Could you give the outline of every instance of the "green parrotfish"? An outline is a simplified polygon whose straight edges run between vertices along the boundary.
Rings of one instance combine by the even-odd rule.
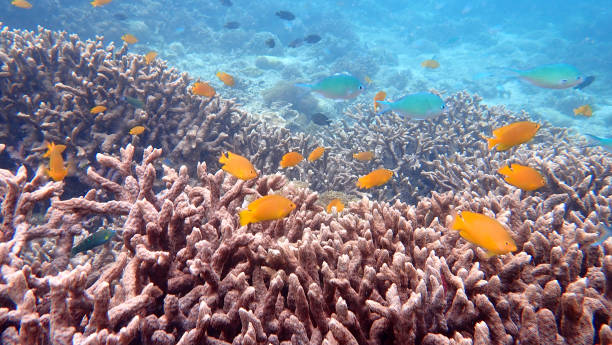
[[[73,256],[79,253],[92,249],[109,241],[116,233],[114,230],[108,229],[103,229],[92,234],[87,237],[80,242],[75,246],[71,249],[71,255]]]
[[[588,146],[599,146],[603,148],[605,150],[612,153],[612,138],[605,138],[596,136],[591,134],[586,133],[584,134],[591,143],[592,144]]]
[[[554,64],[544,65],[525,70],[511,70],[519,75],[518,77],[534,85],[545,88],[554,89],[563,89],[573,87],[582,83],[583,82],[583,78],[577,68],[571,65],[561,63],[559,64]]]
[[[416,119],[426,119],[441,115],[445,108],[444,101],[437,95],[426,92],[421,93],[410,94],[403,97],[394,102],[384,101],[375,101],[384,108],[376,114],[379,115],[391,111]]]
[[[294,84],[297,86],[307,88],[324,96],[331,99],[344,100],[354,99],[356,97],[364,90],[364,87],[357,77],[347,74],[337,74],[325,78],[317,83],[313,84]]]

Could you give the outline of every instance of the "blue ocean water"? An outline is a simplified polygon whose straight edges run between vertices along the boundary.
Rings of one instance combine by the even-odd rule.
[[[168,2],[164,1],[114,1],[94,8],[88,1],[32,1],[30,9],[17,8],[6,1],[0,4],[0,21],[12,28],[34,29],[38,26],[79,34],[83,40],[103,34],[106,42],[122,43],[121,36],[129,32],[140,40],[129,47],[131,52],[142,54],[154,50],[172,66],[211,83],[222,97],[235,97],[249,111],[277,118],[280,124],[299,127],[311,113],[322,113],[338,119],[352,103],[313,98],[310,94],[289,89],[293,83],[313,81],[335,73],[348,72],[363,80],[367,89],[354,102],[370,103],[375,93],[383,89],[391,100],[406,94],[434,89],[447,94],[462,90],[481,95],[485,104],[503,104],[515,111],[526,110],[535,118],[542,118],[558,126],[575,128],[579,132],[609,137],[612,123],[612,107],[609,102],[612,64],[610,2],[540,1],[423,1],[415,3],[400,1],[251,1],[241,0]],[[595,82],[583,89],[543,89],[520,80],[505,69],[525,69],[552,63],[573,64],[585,76],[595,76]],[[215,76],[217,71],[228,72],[237,80],[236,88],[225,87]],[[591,117],[573,115],[573,109],[588,103],[594,111]],[[439,69],[421,68],[421,62],[432,58],[440,63]],[[291,12],[295,18],[289,21],[274,14],[281,10]],[[303,40],[311,34],[321,39],[313,44]]]

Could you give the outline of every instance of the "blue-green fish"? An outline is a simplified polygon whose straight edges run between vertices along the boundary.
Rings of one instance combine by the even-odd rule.
[[[583,78],[577,68],[571,65],[570,64],[559,64],[554,64],[544,65],[525,70],[511,70],[519,75],[518,77],[534,85],[545,88],[554,89],[563,89],[573,87],[583,82]]]
[[[123,96],[122,99],[126,101],[128,103],[137,108],[144,108],[144,102],[141,100],[140,99],[128,96]]]
[[[593,144],[589,146],[600,146],[605,150],[612,153],[612,138],[605,138],[596,136],[591,134],[586,133],[584,134],[587,138],[587,139]]]
[[[437,95],[426,92],[411,94],[405,96],[394,102],[382,101],[375,101],[384,108],[376,114],[379,115],[391,111],[416,119],[428,119],[439,115],[444,111],[445,107],[444,101]]]
[[[71,249],[71,255],[73,256],[81,252],[85,252],[88,250],[92,249],[109,241],[116,233],[114,230],[109,229],[106,229],[95,232],[84,239]]]
[[[295,84],[296,86],[308,88],[312,91],[319,93],[325,97],[333,99],[346,100],[353,99],[359,95],[364,89],[364,87],[357,77],[347,74],[337,74],[325,78],[317,83],[313,84]]]

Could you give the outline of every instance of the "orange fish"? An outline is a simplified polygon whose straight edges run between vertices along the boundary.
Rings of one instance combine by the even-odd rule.
[[[247,208],[239,213],[240,225],[243,226],[262,221],[279,219],[287,216],[290,212],[296,208],[296,206],[291,200],[279,195],[266,195],[250,203]]]
[[[121,37],[122,40],[129,44],[134,44],[138,42],[138,40],[134,35],[127,33],[129,34],[125,34],[122,36]]]
[[[587,104],[588,105],[583,105],[577,108],[573,109],[574,115],[583,115],[588,117],[592,116],[592,112],[593,113],[591,106]]]
[[[129,134],[134,135],[138,135],[142,134],[145,130],[145,127],[143,126],[136,126],[132,128],[131,128],[129,132]]]
[[[325,148],[323,147],[317,147],[312,151],[308,157],[308,161],[311,162],[312,162],[320,158],[323,154],[325,150]]]
[[[331,202],[327,205],[326,210],[329,214],[330,213],[332,212],[332,208],[335,207],[337,212],[339,213],[343,211],[344,207],[344,205],[341,201],[340,199],[334,199],[330,201]]]
[[[228,86],[232,86],[232,88],[235,84],[234,78],[230,75],[224,72],[217,72],[216,76],[226,85]]]
[[[365,152],[360,152],[353,154],[353,158],[362,161],[367,161],[371,160],[374,156],[374,153],[370,151],[363,151]]]
[[[514,186],[527,191],[533,191],[546,185],[546,182],[542,175],[536,170],[530,167],[517,164],[512,164],[509,166],[503,166],[497,172],[505,176],[505,181]]]
[[[517,249],[516,245],[507,229],[495,219],[482,214],[464,211],[459,214],[455,213],[451,228],[460,231],[460,236],[468,241],[477,245],[485,249],[488,256],[500,255],[516,251]]]
[[[386,183],[390,180],[393,175],[393,171],[386,169],[382,168],[373,171],[367,175],[360,177],[356,183],[357,187],[366,189],[382,185]]]
[[[537,123],[526,121],[519,121],[493,130],[493,138],[482,137],[488,141],[488,148],[490,149],[497,145],[497,151],[503,151],[515,146],[527,142],[533,138],[541,125]]]
[[[192,94],[207,97],[213,97],[216,93],[214,88],[207,83],[197,81],[199,82],[194,83],[194,84],[191,89]]]
[[[32,6],[28,1],[24,0],[14,0],[10,3],[14,6],[25,9],[29,9],[33,7]]]
[[[297,152],[289,152],[284,155],[281,160],[280,165],[283,168],[292,167],[296,165],[303,160],[304,157],[299,153]]]
[[[422,67],[426,68],[435,69],[439,67],[440,65],[437,61],[432,59],[427,59],[429,60],[424,60],[421,64]]]
[[[93,7],[97,7],[105,5],[111,2],[113,0],[95,0],[91,2],[91,4]]]
[[[376,113],[379,106],[381,106],[376,102],[379,101],[384,101],[386,97],[386,93],[384,91],[380,91],[375,95],[374,100],[374,110]]]
[[[254,168],[250,161],[246,158],[237,154],[228,151],[227,156],[222,153],[219,159],[219,163],[224,164],[221,168],[225,171],[238,178],[244,180],[248,180],[257,177],[257,173]]]
[[[90,113],[93,114],[97,114],[105,111],[108,109],[104,106],[102,105],[99,105],[95,106],[90,109]]]
[[[154,51],[149,51],[151,52],[146,53],[144,57],[145,57],[145,61],[147,65],[149,64],[157,57],[158,53]]]
[[[63,180],[68,173],[68,169],[65,167],[63,158],[62,153],[66,147],[65,145],[55,145],[53,141],[51,144],[47,143],[47,147],[48,151],[43,155],[43,158],[49,158],[49,168],[44,170],[54,181],[58,181]]]

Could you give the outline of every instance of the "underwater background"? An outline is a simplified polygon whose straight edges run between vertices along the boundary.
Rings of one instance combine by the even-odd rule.
[[[610,100],[612,49],[610,1],[472,1],[308,1],[253,1],[4,0],[0,5],[0,344],[9,344],[535,344],[612,344],[612,108]]]

